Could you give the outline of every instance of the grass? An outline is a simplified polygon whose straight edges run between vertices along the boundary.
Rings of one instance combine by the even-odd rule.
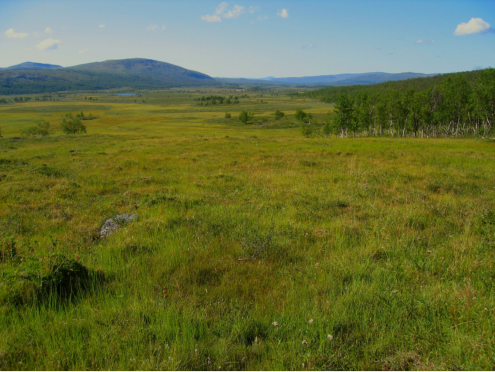
[[[16,139],[22,129],[45,112],[59,113],[46,102],[1,106],[3,138],[0,142],[0,353],[0,369],[224,369],[462,369],[485,370],[494,368],[495,345],[494,248],[495,238],[494,185],[494,144],[493,140],[463,139],[328,138],[306,139],[292,123],[295,110],[302,107],[322,122],[330,106],[307,100],[290,98],[280,91],[265,92],[230,106],[198,107],[193,99],[206,93],[192,89],[144,93],[142,98],[99,95],[97,103],[83,101],[85,94],[65,96],[50,105],[66,107],[90,105],[96,120],[86,121],[88,135],[65,137],[58,132],[48,138]],[[105,239],[98,239],[97,230],[106,219],[119,213],[137,213],[140,217]],[[242,110],[254,111],[261,120],[245,127],[234,118]],[[290,115],[287,121],[276,123],[270,117],[278,108]],[[56,127],[63,113],[45,117]],[[232,94],[211,88],[211,94]],[[19,301],[6,300],[14,291]],[[224,119],[225,112],[231,112],[234,119]]]

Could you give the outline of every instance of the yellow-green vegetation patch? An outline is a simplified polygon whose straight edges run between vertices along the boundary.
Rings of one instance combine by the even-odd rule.
[[[0,369],[46,369],[275,370],[494,369],[495,298],[494,293],[495,202],[494,141],[486,139],[338,138],[334,136],[305,138],[294,115],[299,108],[321,123],[332,115],[332,107],[280,91],[238,92],[240,104],[228,108],[232,118],[225,118],[226,105],[198,106],[193,99],[212,94],[230,95],[234,93],[203,89],[139,93],[139,99],[98,94],[98,103],[114,106],[96,120],[84,121],[88,133],[66,136],[57,128],[46,137],[19,137],[30,114],[2,112],[4,138],[0,140],[0,238],[3,245],[0,266]],[[44,282],[59,282],[61,266],[69,276],[90,278],[68,288],[85,288],[77,291],[41,290]],[[126,213],[140,216],[104,238],[98,233],[106,220]],[[83,105],[84,94],[61,98],[65,105]],[[245,125],[236,117],[243,109],[256,115]],[[193,113],[165,112],[181,108],[187,104]],[[35,107],[33,103],[18,103],[19,107]],[[276,109],[285,113],[277,121]]]
[[[15,107],[9,108],[2,110],[2,113],[36,113],[59,112],[63,113],[70,112],[80,112],[111,110],[113,106],[103,105],[98,105],[92,104],[84,105],[64,105],[58,104],[46,105],[35,105],[21,104],[20,107]]]

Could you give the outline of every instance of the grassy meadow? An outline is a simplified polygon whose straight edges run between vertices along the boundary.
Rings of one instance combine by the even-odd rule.
[[[55,101],[0,105],[0,248],[0,370],[123,369],[248,370],[266,369],[289,370],[356,369],[391,370],[486,370],[495,369],[495,141],[490,139],[304,138],[293,116],[300,107],[323,123],[332,107],[312,99],[291,97],[288,90],[250,91],[191,88],[142,93],[138,96],[116,96],[106,93],[54,94]],[[46,138],[23,138],[20,131],[45,118],[57,130],[64,114],[82,112],[99,117],[85,122],[87,134],[66,137],[59,129]],[[121,213],[138,213],[138,219],[105,238],[99,238],[98,229],[106,219]],[[249,95],[236,105],[198,106],[194,98],[209,95]],[[255,112],[254,122],[245,125],[236,119],[242,109]],[[85,273],[68,287],[62,281],[79,273]],[[286,119],[275,121],[272,114],[278,109],[286,113]]]

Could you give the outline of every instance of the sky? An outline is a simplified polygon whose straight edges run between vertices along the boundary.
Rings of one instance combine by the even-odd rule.
[[[398,73],[403,72],[442,73],[464,71],[495,66],[495,0],[349,0],[345,1],[323,0],[270,0],[266,1],[246,0],[223,1],[195,0],[0,0],[0,68],[28,61],[69,66],[112,59],[145,58],[167,62],[216,77],[235,77],[260,78],[269,76],[288,77],[374,72]]]

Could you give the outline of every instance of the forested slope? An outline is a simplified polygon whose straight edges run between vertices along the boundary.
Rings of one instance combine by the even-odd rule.
[[[404,137],[409,136],[445,136],[486,135],[492,132],[495,116],[495,68],[454,74],[447,74],[395,82],[390,82],[369,86],[355,86],[326,88],[304,93],[308,97],[318,98],[324,102],[336,104],[336,115],[333,121],[325,126],[325,133],[337,133],[342,137],[368,135],[376,136],[387,135]]]

